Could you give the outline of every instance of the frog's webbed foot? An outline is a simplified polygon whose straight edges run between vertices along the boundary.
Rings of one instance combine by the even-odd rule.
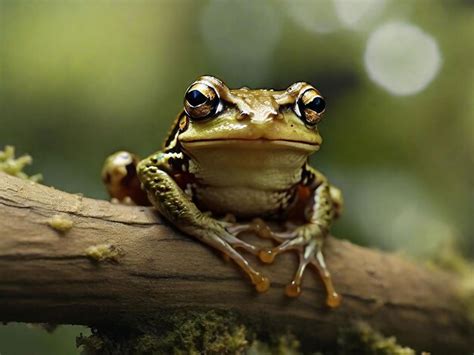
[[[331,276],[327,267],[321,250],[321,246],[319,241],[313,240],[301,250],[298,250],[299,260],[299,265],[292,281],[286,286],[286,294],[290,297],[297,297],[301,292],[301,285],[303,276],[307,265],[312,265],[317,270],[326,290],[326,304],[332,308],[338,307],[341,301],[341,297],[335,290],[333,285]]]
[[[226,228],[228,231],[236,235],[247,232],[250,232],[255,234],[259,237],[263,239],[269,239],[274,240],[278,242],[282,242],[285,237],[280,236],[281,233],[276,233],[272,231],[265,221],[259,218],[254,218],[250,223],[244,224],[234,224]]]
[[[205,231],[205,236],[198,236],[199,239],[221,251],[225,255],[231,259],[248,275],[258,292],[266,292],[270,286],[270,282],[268,278],[257,272],[241,254],[236,249],[242,249],[257,256],[260,250],[256,247],[244,241],[237,238],[234,232],[227,230],[234,226],[227,222],[216,221],[208,231]]]
[[[237,224],[233,223],[222,222],[224,225],[227,233],[222,238],[228,243],[235,249],[242,249],[256,256],[259,256],[260,249],[253,245],[244,241],[244,240],[237,238],[237,235],[241,233],[236,231],[241,227]]]
[[[327,294],[326,303],[329,307],[335,308],[340,304],[341,298],[339,294],[335,291],[330,274],[323,257],[322,251],[322,247],[325,234],[321,228],[316,224],[308,224],[287,232],[272,232],[272,238],[282,242],[278,246],[260,250],[259,255],[262,262],[268,263],[272,263],[277,255],[290,250],[297,251],[299,258],[299,264],[292,281],[286,286],[286,294],[291,297],[297,297],[301,292],[302,279],[307,266],[312,265],[317,271],[323,282]]]

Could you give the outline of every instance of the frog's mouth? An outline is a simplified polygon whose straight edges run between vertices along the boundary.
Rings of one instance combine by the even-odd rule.
[[[222,147],[246,149],[272,149],[277,147],[294,149],[312,152],[319,151],[320,143],[316,142],[300,141],[288,139],[276,139],[260,138],[256,139],[252,138],[214,138],[212,139],[204,139],[185,141],[181,141],[182,144],[185,150],[202,149],[200,148]]]
[[[182,142],[183,151],[194,163],[194,167],[199,177],[209,185],[224,186],[234,186],[230,182],[235,177],[238,181],[234,183],[241,186],[253,185],[253,182],[262,180],[262,176],[273,176],[270,181],[274,178],[279,181],[281,177],[285,181],[289,180],[301,173],[301,167],[312,153],[318,150],[319,146],[317,143],[282,139],[268,139],[230,138],[222,139],[210,138]],[[218,180],[214,179],[219,176]]]

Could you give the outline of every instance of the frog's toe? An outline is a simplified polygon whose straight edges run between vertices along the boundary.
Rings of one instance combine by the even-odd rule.
[[[262,273],[257,273],[254,280],[252,280],[254,284],[257,291],[261,293],[265,292],[269,289],[270,285],[270,280],[266,277],[261,274]]]
[[[265,249],[261,249],[258,254],[258,255],[260,259],[263,263],[270,264],[274,262],[275,256],[278,254],[271,248],[267,248]]]
[[[275,239],[274,236],[275,234],[266,223],[263,219],[259,218],[254,218],[250,223],[242,224],[235,224],[227,228],[230,232],[236,235],[247,232],[251,232],[255,234],[259,237],[263,239]]]
[[[239,249],[244,249],[254,254],[258,253],[258,249],[254,246],[243,241],[237,238],[226,230],[225,222],[218,222],[214,225],[216,229],[210,234],[206,230],[206,243],[215,247],[223,253],[225,257],[234,261],[248,276],[258,292],[266,292],[270,286],[270,282],[268,278],[264,276],[253,268],[247,259],[236,250]]]
[[[339,294],[334,292],[333,294],[328,294],[326,300],[326,305],[331,308],[336,308],[340,306],[342,299],[342,298]]]
[[[236,224],[237,221],[235,215],[228,213],[222,218],[222,221],[228,223],[232,224]]]
[[[235,236],[239,234],[237,233],[233,233],[228,230],[232,230],[233,225],[232,227],[227,227],[224,229],[228,232],[222,236],[222,239],[226,241],[229,244],[235,249],[242,249],[254,255],[258,254],[259,250],[257,247],[238,238]]]
[[[300,295],[301,291],[301,284],[300,284],[293,280],[291,283],[286,286],[285,290],[285,294],[289,297],[297,297]]]
[[[254,218],[250,224],[250,229],[259,237],[263,239],[273,239],[274,233],[263,219],[259,218]]]
[[[286,240],[279,245],[273,248],[264,248],[259,251],[258,255],[261,261],[265,263],[272,263],[277,255],[289,250],[301,250],[305,242],[305,236],[300,236],[295,238]]]
[[[326,305],[331,308],[335,308],[339,306],[342,300],[342,298],[336,291],[333,284],[331,275],[325,263],[323,255],[319,247],[316,252],[315,256],[312,257],[310,261],[312,265],[316,268],[320,276],[326,291]]]
[[[308,265],[312,260],[312,256],[316,247],[316,241],[313,240],[305,246],[305,248],[298,250],[299,258],[299,264],[292,281],[286,287],[285,292],[287,296],[291,297],[295,297],[299,296],[301,292],[301,288],[302,280],[304,273]]]

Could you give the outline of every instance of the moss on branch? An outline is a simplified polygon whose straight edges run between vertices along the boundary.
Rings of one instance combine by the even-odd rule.
[[[337,340],[337,346],[330,350],[321,348],[315,349],[301,349],[300,340],[283,326],[265,325],[246,321],[233,311],[199,311],[178,311],[172,314],[162,315],[158,320],[141,324],[130,329],[118,329],[114,328],[100,329],[92,329],[92,335],[86,337],[81,335],[77,339],[77,345],[82,351],[84,355],[141,354],[171,354],[175,355],[194,354],[202,354],[215,355],[221,354],[284,355],[293,355],[308,353],[326,355],[415,355],[415,350],[399,345],[394,337],[386,337],[363,322],[358,322],[341,328]]]

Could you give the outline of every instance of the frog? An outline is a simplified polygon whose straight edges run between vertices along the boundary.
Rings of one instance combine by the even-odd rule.
[[[334,221],[341,213],[344,204],[341,191],[330,183],[325,176],[309,164],[309,157],[320,149],[322,141],[318,126],[326,110],[326,100],[315,87],[305,82],[296,82],[283,90],[239,88],[230,90],[222,80],[206,74],[198,78],[185,90],[183,106],[173,124],[162,149],[141,160],[137,155],[124,151],[118,152],[107,158],[102,171],[102,177],[111,196],[119,200],[130,199],[137,204],[151,205],[178,230],[221,252],[245,273],[258,292],[266,292],[270,286],[270,280],[254,267],[246,255],[253,255],[264,264],[271,264],[279,254],[295,251],[300,259],[293,277],[286,287],[285,292],[290,298],[301,295],[303,276],[308,266],[313,267],[320,276],[326,292],[326,305],[332,308],[340,306],[341,296],[335,289],[323,253],[324,243]],[[258,238],[271,239],[272,246],[259,247],[241,238],[242,233],[254,233]],[[277,229],[270,227],[269,221],[275,221],[284,228]]]

